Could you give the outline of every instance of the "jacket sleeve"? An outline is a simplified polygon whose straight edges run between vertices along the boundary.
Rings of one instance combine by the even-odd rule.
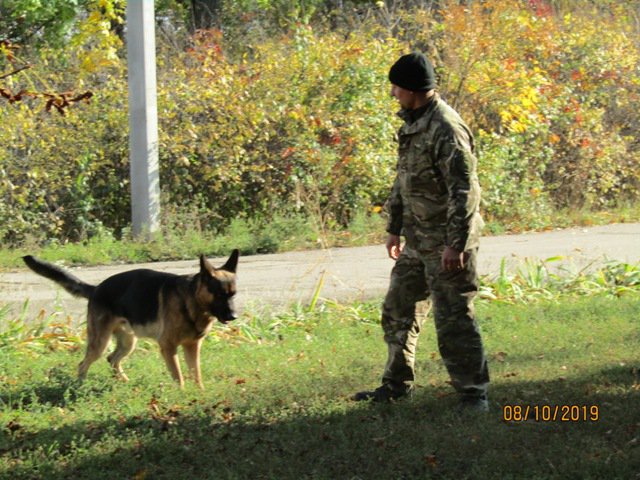
[[[396,176],[390,195],[387,200],[384,207],[385,210],[388,215],[388,219],[386,231],[391,234],[400,236],[402,228],[402,221],[403,209],[402,198],[400,192],[399,178]]]
[[[473,153],[473,141],[470,131],[460,126],[449,126],[442,133],[436,144],[436,152],[438,165],[444,178],[448,193],[447,208],[447,237],[446,244],[460,252],[466,251],[468,243],[472,220],[479,207],[480,196],[476,178],[476,159]]]

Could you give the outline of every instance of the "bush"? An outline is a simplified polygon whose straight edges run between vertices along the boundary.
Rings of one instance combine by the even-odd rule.
[[[398,55],[419,46],[435,60],[442,95],[458,110],[476,132],[484,215],[493,223],[539,226],[550,223],[556,208],[607,208],[636,199],[640,180],[640,114],[635,106],[640,95],[640,51],[631,10],[623,3],[609,1],[571,11],[555,12],[546,1],[438,2],[442,10],[390,10],[384,3],[365,11],[349,27],[329,28],[305,23],[323,2],[301,2],[303,11],[278,11],[283,2],[271,2],[271,13],[288,20],[284,29],[273,23],[258,31],[255,26],[271,18],[248,15],[220,30],[205,30],[189,36],[163,29],[158,42],[158,95],[162,202],[173,231],[222,232],[240,218],[249,230],[242,235],[258,235],[261,227],[282,218],[310,217],[320,239],[330,230],[363,223],[355,212],[370,211],[384,202],[394,175],[395,157],[394,132],[401,122],[393,117],[397,107],[388,94],[387,68]],[[30,98],[17,103],[0,102],[4,122],[0,135],[0,243],[14,245],[126,235],[130,219],[126,63],[117,31],[108,27],[119,21],[120,2],[97,2],[64,48],[27,51],[32,70],[3,79],[3,87],[15,93],[26,87],[47,92],[53,86],[92,90],[92,102],[67,108],[65,116],[44,112],[42,100]],[[266,252],[276,248],[273,231],[251,247]],[[8,52],[2,46],[4,70],[13,68]]]
[[[502,200],[506,197],[517,212],[528,215],[527,208],[513,194],[516,186],[521,196],[534,189],[544,194],[557,207],[579,208],[585,205],[605,208],[636,197],[640,184],[639,129],[625,117],[640,94],[640,53],[636,27],[630,20],[633,7],[616,2],[603,2],[600,6],[584,5],[578,10],[556,14],[544,0],[531,0],[526,5],[506,0],[489,0],[466,8],[449,1],[440,28],[438,47],[448,73],[444,78],[443,88],[484,139],[480,150],[481,168],[496,175],[485,173],[484,190],[498,190]],[[485,207],[490,214],[505,220],[501,206],[488,199]],[[506,145],[511,173],[503,172]]]

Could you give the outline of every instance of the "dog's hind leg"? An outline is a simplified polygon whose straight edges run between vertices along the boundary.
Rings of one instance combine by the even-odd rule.
[[[191,375],[192,375],[196,383],[201,390],[204,390],[204,388],[201,377],[200,362],[200,348],[203,340],[197,340],[196,342],[183,344],[183,348],[185,359]]]
[[[121,361],[132,352],[135,348],[137,341],[136,337],[132,330],[122,323],[113,332],[116,339],[116,348],[107,358],[113,369],[116,376],[120,378],[126,382],[128,379],[121,366]]]
[[[184,382],[180,367],[178,360],[177,350],[177,346],[172,343],[164,342],[160,341],[160,347],[161,353],[164,359],[168,369],[172,376],[179,384],[180,388],[183,388]]]
[[[112,330],[110,326],[112,319],[108,313],[98,312],[89,307],[87,323],[87,347],[84,359],[79,365],[78,370],[78,378],[83,381],[86,377],[86,374],[92,363],[96,361],[105,351],[110,341]]]

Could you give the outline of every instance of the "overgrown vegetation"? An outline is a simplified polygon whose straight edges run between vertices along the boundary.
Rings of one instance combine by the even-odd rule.
[[[395,163],[393,135],[399,125],[386,80],[387,67],[401,53],[418,47],[434,58],[442,94],[460,111],[476,133],[485,217],[494,231],[539,228],[557,224],[563,211],[584,210],[605,211],[638,201],[640,165],[637,103],[640,87],[637,3],[608,0],[585,2],[530,0],[383,2],[274,1],[218,2],[211,28],[193,31],[186,2],[158,2],[158,59],[161,183],[166,231],[197,231],[212,235],[227,231],[233,218],[255,225],[268,225],[279,218],[310,217],[320,232],[341,231],[358,215],[377,215],[388,191]],[[33,2],[4,2],[6,28],[0,54],[0,87],[13,102],[0,102],[3,121],[0,140],[0,244],[10,247],[111,237],[128,239],[130,214],[127,124],[126,56],[122,40],[122,0],[56,1],[39,11]],[[52,97],[50,114],[41,99],[30,97],[28,92],[57,93],[67,90],[93,93],[91,102],[62,107],[61,97]],[[58,8],[65,15],[49,15]]]
[[[322,303],[293,307],[285,313],[247,312],[233,326],[219,326],[204,342],[203,359],[206,393],[188,384],[183,392],[170,381],[155,345],[143,342],[126,363],[131,381],[125,384],[111,378],[107,362],[97,362],[85,384],[77,384],[73,374],[83,346],[60,312],[38,324],[18,322],[0,337],[0,478],[156,478],[277,479],[392,478],[534,478],[538,479],[591,478],[633,478],[638,469],[637,441],[640,430],[640,389],[637,312],[640,307],[640,269],[622,264],[612,264],[594,273],[549,274],[551,262],[527,265],[511,277],[504,273],[484,282],[484,292],[477,307],[492,372],[491,413],[482,417],[459,416],[446,371],[437,350],[434,331],[428,324],[422,333],[417,362],[419,382],[413,399],[389,406],[352,403],[348,398],[354,392],[377,384],[385,356],[379,323],[380,301],[349,305]],[[556,406],[587,406],[589,415],[570,421],[505,421],[502,413],[516,406]],[[597,408],[598,418],[591,417],[592,407]]]
[[[494,303],[508,305],[537,303],[541,301],[559,302],[567,297],[571,298],[597,296],[613,299],[629,295],[640,295],[640,265],[631,265],[613,260],[594,270],[589,264],[576,271],[564,267],[554,268],[561,257],[553,257],[542,261],[527,260],[513,272],[508,271],[504,259],[498,274],[482,276],[478,299],[479,303]],[[277,340],[284,331],[289,332],[299,327],[307,328],[312,322],[324,320],[323,316],[313,316],[317,306],[324,305],[322,311],[329,309],[332,315],[345,319],[357,319],[363,316],[370,317],[377,323],[379,305],[375,302],[347,306],[321,301],[321,284],[319,284],[309,305],[297,305],[283,314],[271,312],[268,305],[264,311],[253,311],[243,312],[243,318],[234,322],[232,326],[215,328],[212,336],[218,340],[257,343]],[[50,350],[57,350],[59,346],[75,350],[83,341],[77,326],[73,327],[60,309],[49,312],[42,310],[36,319],[27,318],[28,307],[26,303],[17,318],[8,318],[10,310],[6,307],[0,309],[0,326],[7,325],[0,329],[0,348],[11,349],[25,348],[40,352],[43,343],[48,345]]]
[[[274,215],[269,222],[249,219],[234,219],[222,234],[201,229],[194,223],[188,223],[188,212],[176,222],[166,221],[161,232],[149,240],[139,240],[128,237],[118,239],[106,231],[80,243],[69,242],[61,245],[57,242],[48,242],[43,246],[30,242],[16,248],[0,248],[0,269],[24,267],[21,256],[36,252],[40,258],[51,261],[61,261],[69,264],[86,265],[117,263],[135,263],[181,259],[193,259],[203,253],[210,256],[227,256],[230,248],[238,248],[243,255],[334,247],[360,246],[383,242],[385,222],[380,216],[371,216],[363,211],[357,213],[347,227],[340,229],[329,228],[316,217],[299,214],[287,216]]]

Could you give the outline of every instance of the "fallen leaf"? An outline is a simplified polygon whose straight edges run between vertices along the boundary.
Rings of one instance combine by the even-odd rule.
[[[504,362],[507,356],[507,354],[508,353],[500,351],[502,352],[498,352],[493,356],[494,360],[498,361],[499,362]]]
[[[12,420],[6,425],[6,429],[7,429],[12,432],[15,432],[22,429],[23,428],[22,425],[17,422]]]
[[[147,470],[143,469],[135,473],[133,477],[131,477],[135,480],[144,480],[147,476]]]

